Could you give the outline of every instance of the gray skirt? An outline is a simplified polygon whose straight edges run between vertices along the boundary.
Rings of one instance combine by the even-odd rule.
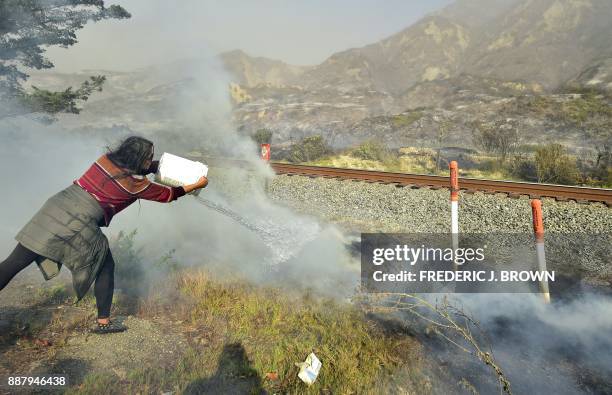
[[[108,241],[99,226],[105,214],[98,202],[87,192],[77,185],[72,185],[51,197],[17,235],[16,240],[24,246],[40,256],[37,263],[45,279],[49,280],[57,275],[62,265],[66,266],[72,273],[74,289],[79,300],[85,295],[94,281],[105,259],[109,249]]]

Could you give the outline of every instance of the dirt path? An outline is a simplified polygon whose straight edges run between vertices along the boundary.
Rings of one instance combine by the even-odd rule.
[[[17,375],[66,374],[71,385],[79,384],[89,372],[115,374],[119,380],[125,380],[130,370],[153,364],[161,367],[175,363],[187,347],[186,339],[179,333],[169,330],[169,326],[161,320],[153,321],[130,316],[118,317],[129,328],[127,332],[109,335],[95,335],[88,332],[93,322],[93,305],[74,306],[66,296],[70,286],[65,277],[46,283],[42,282],[36,270],[29,270],[18,277],[0,294],[0,376]],[[7,388],[0,387],[0,394],[11,393]]]

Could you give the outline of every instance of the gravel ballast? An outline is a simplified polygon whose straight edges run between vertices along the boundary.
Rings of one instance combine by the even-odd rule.
[[[424,188],[399,187],[395,185],[284,175],[275,177],[269,184],[268,193],[271,199],[281,202],[300,212],[311,214],[328,221],[336,222],[352,230],[363,232],[447,232],[450,228],[450,192],[446,189],[435,190]],[[528,197],[509,198],[502,194],[466,193],[462,192],[459,201],[460,231],[465,233],[500,232],[532,232],[531,206]],[[603,204],[581,204],[574,202],[560,202],[545,198],[543,202],[543,212],[546,231],[562,233],[578,232],[583,233],[603,233],[612,231],[612,211]]]
[[[322,221],[335,223],[350,233],[366,232],[371,233],[445,233],[450,231],[450,192],[446,189],[435,190],[424,188],[398,187],[394,185],[285,175],[275,177],[269,184],[268,193],[270,198],[299,212],[317,217]],[[557,270],[575,281],[582,278],[589,283],[607,286],[612,285],[612,268],[609,249],[612,225],[612,211],[603,204],[581,204],[574,202],[558,202],[553,199],[543,199],[542,203],[545,228],[548,238],[547,249],[551,254],[553,265],[548,268]],[[459,205],[460,233],[517,234],[514,242],[528,250],[532,249],[534,244],[521,240],[532,240],[532,223],[530,199],[526,197],[510,198],[502,194],[477,193],[461,193]],[[553,242],[556,233],[560,238]]]

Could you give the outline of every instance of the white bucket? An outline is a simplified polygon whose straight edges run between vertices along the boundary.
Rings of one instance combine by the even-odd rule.
[[[208,170],[208,166],[203,163],[191,160],[167,153],[163,153],[160,159],[158,170],[155,176],[155,181],[161,184],[174,187],[183,186],[196,183],[201,177],[207,176]],[[200,190],[193,191],[194,196],[198,194]]]

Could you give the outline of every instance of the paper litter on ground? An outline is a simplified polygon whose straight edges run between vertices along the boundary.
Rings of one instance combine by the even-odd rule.
[[[313,384],[318,376],[320,369],[322,365],[320,361],[313,352],[306,358],[305,362],[296,364],[300,369],[298,376],[302,381],[308,385]]]

